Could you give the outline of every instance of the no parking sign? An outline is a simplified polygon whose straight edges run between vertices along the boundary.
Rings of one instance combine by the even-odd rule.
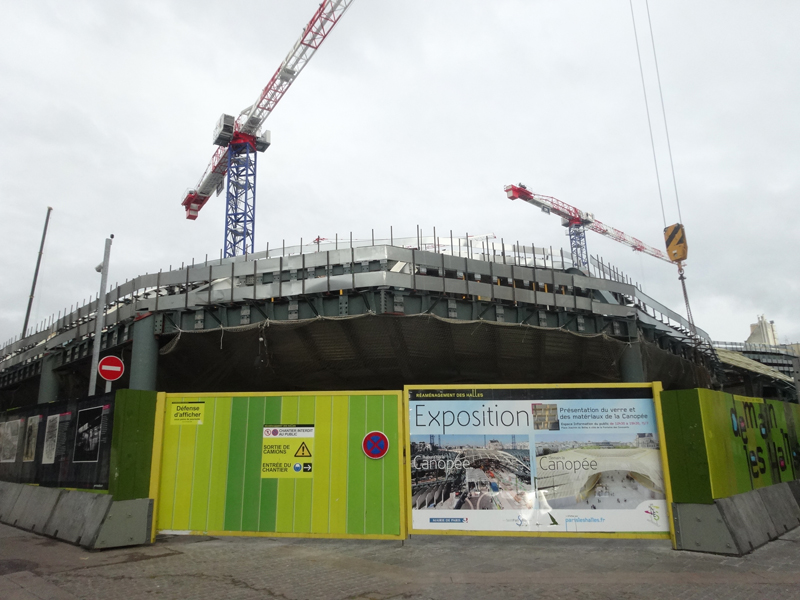
[[[372,431],[365,436],[362,443],[362,448],[366,456],[372,459],[380,459],[384,457],[388,451],[389,447],[389,441],[387,437],[383,432],[377,431]]]

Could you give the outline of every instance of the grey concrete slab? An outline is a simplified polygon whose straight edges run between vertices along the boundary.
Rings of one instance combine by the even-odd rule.
[[[11,510],[4,518],[4,522],[13,526],[20,520],[24,512],[33,493],[33,486],[25,485],[21,485],[17,497]]]
[[[787,485],[792,493],[798,505],[800,506],[800,480],[788,481]]]
[[[746,554],[776,538],[778,534],[768,514],[760,495],[755,490],[727,498],[719,499],[715,501],[726,524],[734,539],[741,554]]]
[[[90,548],[96,539],[102,524],[107,515],[113,500],[110,495],[76,491],[64,491],[58,500],[43,530],[44,534],[72,543],[79,544]]]
[[[91,547],[95,549],[104,549],[146,544],[150,542],[152,519],[152,499],[136,499],[113,503],[103,524],[95,543]]]
[[[35,532],[42,532],[62,492],[60,489],[35,486],[25,486],[18,498],[9,520],[9,524]]]
[[[778,533],[782,534],[800,525],[800,508],[789,486],[785,483],[780,483],[757,490]]]
[[[677,504],[672,505],[677,549],[684,550],[719,554],[740,555],[739,550],[716,504]]]
[[[24,486],[20,484],[0,481],[0,522],[7,522],[7,518],[11,513],[21,491]]]
[[[23,571],[0,577],[0,597],[4,600],[79,600],[76,596],[63,589],[28,571]]]
[[[583,539],[447,536],[415,536],[401,544],[397,541],[186,536],[165,536],[152,546],[95,552],[16,529],[16,535],[0,542],[0,561],[4,556],[37,561],[36,575],[83,600],[261,600],[268,599],[301,600],[452,600],[497,598],[504,600],[717,600],[752,599],[797,600],[800,587],[800,527],[745,556],[735,557],[672,550],[669,540]]]

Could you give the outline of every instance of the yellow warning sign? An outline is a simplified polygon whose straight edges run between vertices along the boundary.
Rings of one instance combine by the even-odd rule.
[[[297,457],[304,457],[309,458],[312,456],[310,451],[308,447],[305,442],[302,442],[299,448],[294,456]]]
[[[261,474],[261,478],[313,478],[313,457],[314,425],[281,425],[264,425],[263,432]]]
[[[205,402],[201,401],[191,401],[189,402],[172,402],[170,405],[170,423],[173,425],[203,425]]]

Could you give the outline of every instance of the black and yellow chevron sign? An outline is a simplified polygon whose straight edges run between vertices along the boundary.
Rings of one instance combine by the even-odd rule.
[[[669,226],[664,229],[664,235],[666,244],[667,254],[670,260],[674,262],[679,262],[687,259],[688,248],[685,231],[682,224],[678,223],[673,225]]]

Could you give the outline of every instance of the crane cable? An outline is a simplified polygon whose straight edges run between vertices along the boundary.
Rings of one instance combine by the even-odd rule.
[[[654,60],[663,119],[665,128],[666,139],[675,195],[678,214],[680,223],[682,223],[682,219],[678,192],[669,136],[667,120],[665,110],[665,106],[660,78],[660,73],[658,65],[651,20],[648,0],[645,0],[645,2]]]
[[[656,155],[651,118],[650,114],[642,63],[635,18],[632,2],[632,0],[629,0],[638,60],[646,111],[648,127],[650,138],[658,190],[664,227],[666,228],[667,224],[665,214],[664,204]]]
[[[664,203],[659,174],[652,125],[647,97],[646,87],[633,5],[633,0],[629,0],[639,66],[652,151],[663,222],[666,230],[667,224],[665,214]],[[661,84],[648,1],[645,0],[645,4],[654,60],[661,106],[665,129],[668,152],[679,220],[682,224],[682,218],[669,136],[662,88]],[[685,275],[682,262],[678,260],[677,265],[684,298],[691,335],[698,341],[696,329],[694,322],[685,281]]]

